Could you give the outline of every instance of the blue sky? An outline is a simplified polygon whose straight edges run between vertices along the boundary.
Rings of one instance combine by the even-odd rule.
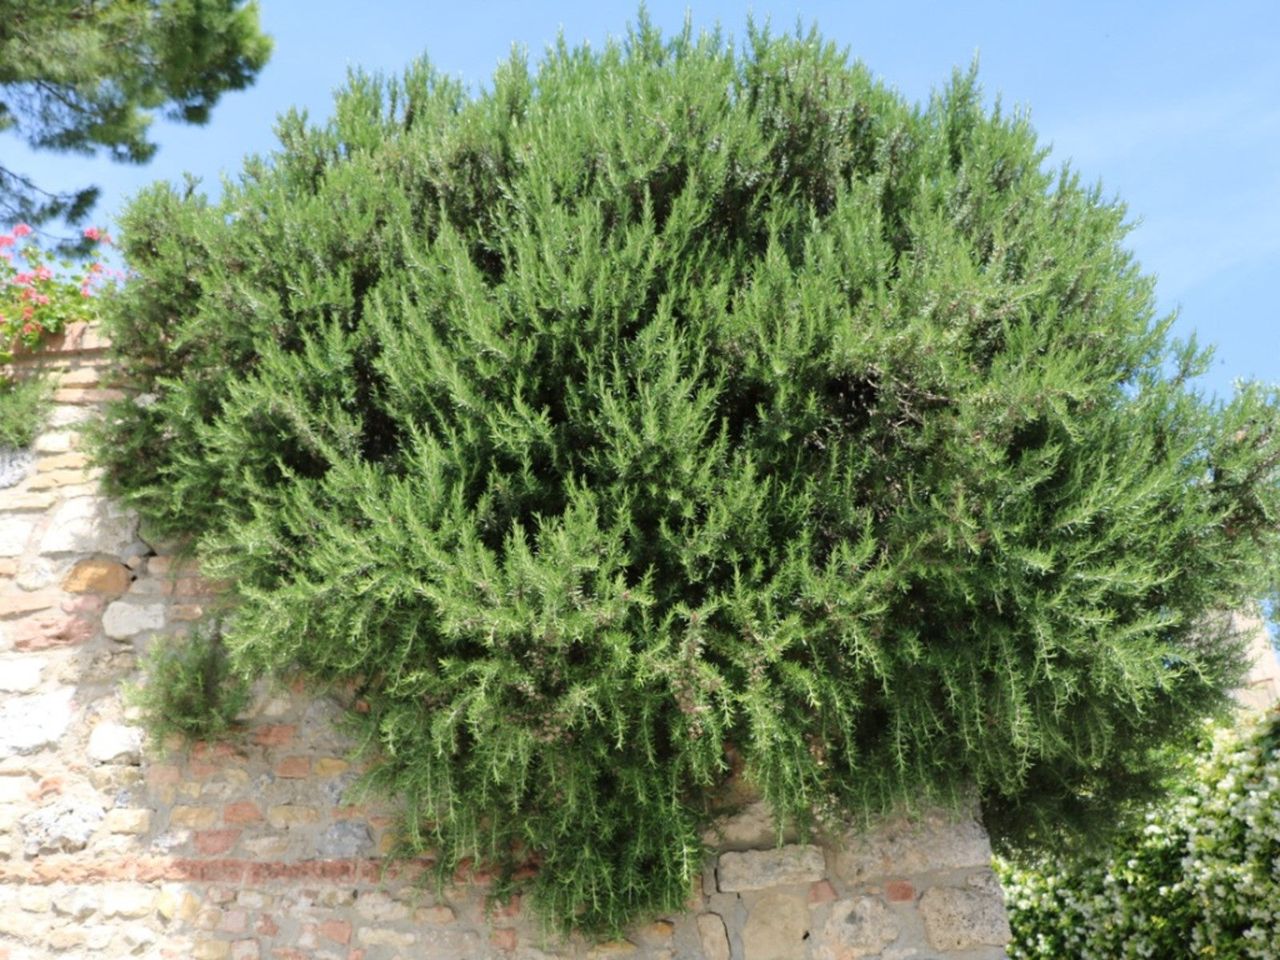
[[[1030,109],[1033,123],[1057,163],[1066,160],[1126,203],[1138,224],[1129,241],[1145,269],[1157,275],[1161,309],[1181,311],[1175,331],[1218,347],[1205,387],[1224,395],[1241,376],[1280,383],[1280,314],[1274,290],[1280,279],[1280,8],[1278,0],[1055,2],[992,0],[985,2],[759,2],[748,4],[649,0],[650,18],[670,31],[680,27],[688,10],[696,26],[720,25],[740,38],[748,10],[782,30],[811,22],[909,98],[920,100],[978,53],[986,94]],[[274,116],[291,106],[305,107],[315,120],[328,116],[331,91],[342,83],[349,65],[394,72],[425,51],[440,70],[480,86],[516,42],[536,56],[561,30],[572,43],[621,33],[638,8],[633,2],[410,2],[406,0],[262,0],[263,26],[276,40],[275,54],[252,89],[225,97],[203,129],[157,123],[158,156],[146,167],[128,168],[79,157],[30,156],[1,137],[6,162],[39,175],[43,183],[66,187],[95,181],[105,189],[97,219],[106,224],[132,193],[151,180],[194,173],[214,192],[223,172],[235,174],[245,153],[270,151]]]

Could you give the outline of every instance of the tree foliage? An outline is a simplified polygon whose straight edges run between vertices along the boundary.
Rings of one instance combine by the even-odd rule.
[[[1024,838],[1044,823],[1093,823],[1157,780],[1159,749],[1189,737],[1239,671],[1240,646],[1208,611],[1232,608],[1260,592],[1277,541],[1277,395],[1246,385],[1230,403],[1207,402],[1188,385],[1205,358],[1170,342],[1151,287],[1124,246],[1125,211],[1068,170],[1049,170],[1025,116],[985,108],[974,73],[960,73],[924,107],[913,107],[816,34],[777,37],[753,28],[739,50],[716,34],[661,36],[643,20],[625,39],[598,50],[556,44],[535,67],[515,55],[478,96],[419,62],[396,80],[355,73],[323,126],[284,116],[273,156],[251,158],[218,202],[162,184],[141,196],[125,218],[124,250],[138,278],[114,305],[109,335],[146,403],[118,402],[97,447],[110,486],[160,527],[197,534],[204,559],[237,584],[239,606],[225,640],[242,668],[300,670],[319,684],[353,685],[367,710],[351,716],[376,759],[372,781],[404,801],[406,847],[436,850],[443,872],[474,856],[515,871],[532,858],[537,903],[560,924],[608,930],[644,911],[679,908],[701,863],[700,836],[733,751],[781,818],[868,812],[980,792],[991,824]]]
[[[222,93],[251,85],[270,53],[270,41],[259,32],[257,3],[235,0],[0,0],[0,129],[20,138],[34,149],[94,155],[103,150],[114,162],[145,163],[157,149],[147,136],[154,110],[162,110],[165,118],[202,125]],[[56,193],[40,187],[30,175],[0,164],[0,222],[82,222],[99,194],[94,186]]]

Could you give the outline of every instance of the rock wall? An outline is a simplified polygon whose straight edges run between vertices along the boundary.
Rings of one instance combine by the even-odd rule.
[[[750,802],[707,838],[716,850],[683,913],[642,924],[612,943],[559,942],[515,901],[495,903],[484,873],[468,870],[441,894],[416,882],[428,864],[384,860],[393,840],[390,808],[352,801],[350,746],[333,729],[339,705],[288,689],[260,688],[240,739],[167,754],[145,744],[120,694],[153,636],[187,630],[216,602],[217,586],[140,534],[136,518],[100,495],[75,431],[113,391],[102,388],[103,344],[91,330],[76,325],[39,361],[61,378],[51,423],[29,453],[0,456],[0,960],[84,956],[253,960],[343,960],[632,957],[638,960],[848,960],[859,957],[974,960],[1002,957],[1008,931],[1002,896],[989,865],[989,843],[975,817],[952,822],[941,815],[891,822],[818,845],[777,843],[763,806]]]

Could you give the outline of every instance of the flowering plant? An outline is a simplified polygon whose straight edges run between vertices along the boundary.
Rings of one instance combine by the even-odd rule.
[[[1280,711],[1243,721],[1238,729],[1219,728],[1208,753],[1166,802],[1151,807],[1143,822],[1117,839],[1109,849],[1082,856],[1049,856],[1031,863],[998,862],[1014,937],[1008,954],[1017,960],[1146,958],[1211,956],[1223,960],[1272,960],[1280,943]]]
[[[71,320],[95,320],[99,311],[93,294],[118,271],[109,270],[96,256],[80,267],[67,260],[57,260],[34,240],[32,227],[20,223],[7,233],[0,234],[0,363],[8,363],[19,346],[35,348],[44,337],[61,331]],[[96,227],[84,230],[85,238],[97,245],[111,244],[110,236]]]

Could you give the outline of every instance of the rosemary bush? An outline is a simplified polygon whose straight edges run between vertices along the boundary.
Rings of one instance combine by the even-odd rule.
[[[1188,739],[1239,672],[1239,644],[1205,615],[1261,593],[1277,543],[1277,395],[1250,384],[1228,403],[1208,402],[1188,385],[1206,358],[1170,341],[1151,288],[1124,246],[1125,210],[1067,170],[1050,169],[1025,117],[985,107],[974,73],[958,73],[926,106],[913,107],[817,34],[778,37],[752,29],[739,49],[716,34],[662,36],[643,20],[623,40],[595,50],[558,43],[535,66],[515,55],[478,95],[418,62],[396,80],[354,73],[324,125],[283,116],[276,153],[251,158],[215,204],[192,189],[157,184],[124,217],[123,248],[136,277],[110,308],[117,358],[151,402],[118,402],[96,448],[110,486],[158,527],[197,535],[204,564],[236,584],[238,606],[225,640],[243,670],[298,670],[319,685],[353,686],[369,709],[352,717],[375,759],[371,782],[403,801],[406,849],[435,851],[443,873],[476,856],[512,873],[533,859],[535,903],[561,926],[609,931],[645,912],[678,909],[702,863],[700,838],[733,750],[780,817],[798,821],[981,794],[990,824],[1012,839],[1044,836],[1044,824],[1095,825],[1158,782],[1159,750]]]

